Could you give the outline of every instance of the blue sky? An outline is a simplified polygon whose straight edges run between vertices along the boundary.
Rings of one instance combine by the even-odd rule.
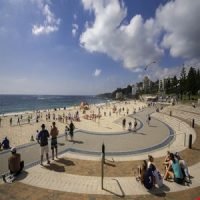
[[[95,94],[107,92],[111,92],[118,87],[124,87],[128,85],[142,80],[146,74],[153,80],[175,75],[179,75],[183,62],[186,67],[192,66],[199,67],[200,53],[200,47],[199,43],[200,35],[199,18],[200,20],[200,0],[175,0],[173,1],[165,0],[72,0],[0,0],[0,94],[64,94],[68,95],[83,94]],[[143,70],[148,64],[147,72]],[[154,60],[156,63],[151,64]]]

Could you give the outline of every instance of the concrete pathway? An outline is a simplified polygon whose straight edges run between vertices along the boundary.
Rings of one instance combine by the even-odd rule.
[[[101,177],[91,176],[84,176],[68,174],[59,172],[51,171],[39,165],[38,165],[27,170],[26,171],[27,174],[22,175],[20,182],[33,186],[54,190],[69,192],[89,194],[114,194],[119,196],[130,195],[135,195],[150,194],[150,192],[144,188],[141,184],[136,181],[134,177],[104,177],[104,190],[101,189]],[[199,164],[194,165],[189,168],[191,174],[194,178],[192,180],[192,185],[188,186],[179,185],[173,182],[164,181],[164,185],[161,189],[155,188],[150,191],[154,193],[172,192],[185,190],[196,187],[200,186],[200,162]]]
[[[200,186],[200,163],[197,163],[189,168],[191,174],[193,177],[191,186],[185,186],[165,181],[164,180],[164,185],[161,189],[155,188],[151,191],[147,191],[141,184],[136,181],[134,177],[104,177],[104,190],[101,189],[101,177],[91,176],[85,176],[75,175],[59,172],[48,170],[44,167],[37,165],[26,169],[24,173],[19,177],[19,181],[28,185],[54,190],[77,193],[86,194],[98,194],[105,195],[103,194],[111,195],[113,194],[120,197],[123,197],[127,195],[140,195],[154,193],[165,193],[170,192],[181,191]],[[27,150],[22,152],[26,155],[27,161],[33,161],[38,160],[39,150],[38,146],[32,145],[33,146],[25,149]],[[181,121],[172,117],[164,117],[162,118],[160,113],[155,113],[153,116],[163,120],[171,126],[176,130],[181,132],[179,125]],[[145,128],[147,132],[149,132],[151,137],[147,140],[153,139],[152,134],[156,132],[153,126],[160,126],[159,120],[153,119],[152,122],[152,127],[145,126],[139,130],[144,132]],[[164,133],[166,139],[169,134],[169,128],[158,129],[157,132],[162,136]],[[167,147],[161,147],[163,148],[153,150],[160,156],[166,152]],[[126,137],[138,136],[134,134],[128,133],[126,134],[122,133],[123,137],[127,139],[124,142],[124,146],[126,146],[126,142],[131,139]],[[177,145],[181,142],[175,138],[173,141],[177,149],[181,150],[186,147]],[[137,118],[145,124],[144,120],[146,119],[146,113],[143,113],[141,116],[137,115]],[[190,131],[195,137],[195,133],[187,124],[183,124],[185,130]],[[97,135],[93,138],[97,137],[100,141],[100,137],[108,137],[115,138],[122,135],[112,135],[104,136]],[[147,152],[133,157],[141,158],[140,160],[145,156],[147,156]],[[9,153],[5,153],[0,155],[0,159],[6,159]],[[70,153],[68,152],[59,156],[61,157],[68,157]],[[81,138],[81,134],[92,137],[91,134],[85,133],[79,133]],[[112,151],[118,151],[115,146],[110,149]],[[84,154],[85,158],[90,159],[90,155]],[[142,140],[143,144],[147,143],[150,141]],[[77,146],[82,143],[76,143],[71,145]],[[115,145],[118,145],[111,139],[110,141]],[[65,145],[61,146],[65,150]],[[162,130],[168,130],[163,133]],[[129,154],[127,161],[131,156]],[[122,159],[126,156],[120,156]],[[100,160],[99,156],[95,157]],[[97,146],[95,142],[93,146]],[[137,139],[135,141],[139,143]],[[124,147],[120,147],[120,149]]]
[[[160,121],[156,119],[152,118],[150,126],[146,123],[147,115],[153,112],[154,108],[150,108],[138,113],[135,116],[131,115],[128,117],[134,121],[135,117],[140,121],[137,132],[132,132],[124,131],[110,134],[108,133],[89,132],[81,130],[77,130],[75,133],[74,142],[65,141],[64,135],[61,135],[58,139],[59,146],[58,147],[59,153],[70,152],[74,155],[76,154],[80,159],[80,155],[84,155],[81,157],[89,157],[93,156],[99,160],[101,153],[102,143],[104,143],[106,148],[106,156],[112,156],[119,157],[137,155],[143,153],[148,153],[151,151],[157,150],[167,145],[172,138],[172,131],[167,125]],[[40,151],[39,144],[34,142],[31,144],[22,146],[18,148],[18,152],[21,153],[22,158],[25,162],[25,166],[40,160]],[[10,155],[10,151],[4,151],[0,153],[0,161],[1,165],[0,170],[0,174],[6,173],[7,169],[7,160]]]

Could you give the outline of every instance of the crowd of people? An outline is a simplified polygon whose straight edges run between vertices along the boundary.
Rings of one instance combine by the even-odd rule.
[[[178,184],[183,184],[185,181],[186,183],[190,183],[190,176],[187,165],[184,159],[180,156],[180,154],[176,152],[176,153],[167,152],[167,155],[163,163],[165,170],[164,176],[161,176],[161,174],[157,166],[155,165],[153,156],[150,155],[148,156],[148,160],[143,160],[140,166],[138,166],[136,180],[145,186],[145,188],[150,189],[153,188],[156,184],[158,187],[162,187],[163,186],[163,180],[174,180],[174,182],[178,183]],[[58,142],[57,142],[57,138],[59,134],[59,131],[56,125],[55,121],[52,122],[51,130],[49,131],[45,128],[45,124],[41,125],[41,131],[39,131],[37,133],[36,139],[38,143],[40,145],[40,164],[43,165],[44,155],[46,156],[47,163],[49,165],[51,164],[50,159],[49,159],[49,144],[48,143],[48,139],[51,138],[51,142],[50,145],[51,145],[52,160],[58,159]],[[21,161],[21,155],[18,153],[15,147],[12,148],[10,147],[10,142],[6,136],[3,141],[0,143],[0,149],[11,149],[11,154],[12,154],[8,160],[8,167],[10,171],[10,180],[15,180],[15,177],[19,175],[24,166],[24,162]],[[68,115],[63,115],[62,118],[64,120],[65,118],[66,122],[67,120],[71,120],[69,124],[65,126],[65,138],[67,142],[70,136],[70,141],[74,141],[74,129],[75,127],[72,120],[80,121],[78,110],[74,115],[71,115],[71,113],[69,112]],[[134,122],[133,123],[131,121],[128,122],[128,129],[129,131],[136,131],[138,125],[138,123],[136,118],[134,118]],[[126,118],[122,119],[122,127],[124,129],[126,128]],[[150,115],[147,116],[147,123],[150,125],[151,118]],[[49,114],[46,115],[46,120],[50,120],[51,119],[51,115]],[[56,120],[55,114],[52,115],[53,120]],[[119,109],[119,112],[126,110],[124,108]],[[117,112],[117,108],[115,106],[113,112]],[[3,176],[3,180],[7,182],[7,180],[5,176]],[[10,125],[12,125],[12,117],[10,121]],[[34,141],[34,138],[32,137],[31,140]],[[129,110],[126,111],[128,115]],[[0,125],[1,125],[1,120],[0,120]],[[20,125],[20,121],[18,120]],[[103,114],[106,115],[106,113]],[[58,119],[58,121],[61,121]]]
[[[159,170],[156,165],[155,165],[153,156],[149,155],[148,156],[148,160],[143,160],[140,166],[138,166],[136,180],[142,184],[145,188],[150,189],[157,185],[159,188],[163,186],[163,180],[169,181],[173,181],[179,184],[182,184],[187,183],[187,184],[191,183],[189,171],[187,165],[185,161],[180,155],[178,152],[174,153],[172,153],[168,151],[164,161],[163,163],[165,170],[164,175],[162,176]]]
[[[40,157],[41,157],[40,161],[40,165],[44,165],[43,164],[44,153],[46,156],[46,160],[48,165],[50,165],[48,140],[51,136],[51,144],[52,160],[57,159],[58,159],[58,150],[57,139],[59,132],[55,122],[52,122],[52,124],[50,132],[45,128],[45,124],[41,124],[41,131],[37,131],[37,134],[36,139],[38,143],[40,146]],[[11,153],[12,155],[9,157],[8,162],[8,168],[10,172],[11,173],[7,176],[3,175],[3,178],[4,182],[9,182],[9,183],[13,182],[20,173],[24,167],[24,161],[21,161],[21,156],[18,152],[17,154],[17,149],[14,147],[11,148],[9,140],[8,140],[6,136],[1,144],[0,142],[0,147],[3,147],[3,149],[11,149]],[[68,126],[66,126],[66,131],[65,133],[68,141],[68,134],[72,140],[69,141],[73,141],[74,131],[75,127],[72,121],[71,121],[68,128]]]

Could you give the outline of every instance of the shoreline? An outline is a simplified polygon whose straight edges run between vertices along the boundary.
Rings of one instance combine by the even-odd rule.
[[[131,115],[134,111],[138,112],[142,107],[146,107],[146,104],[143,102],[132,100],[122,101],[110,101],[106,103],[98,103],[89,105],[89,109],[84,111],[78,106],[72,106],[64,108],[49,109],[45,110],[20,112],[14,113],[10,113],[1,117],[0,136],[0,143],[3,138],[7,136],[10,141],[11,146],[16,146],[24,144],[29,143],[32,135],[36,139],[36,131],[41,129],[41,124],[45,124],[47,130],[51,131],[52,122],[55,121],[57,126],[59,130],[59,134],[65,133],[65,126],[69,124],[70,119],[66,120],[66,117],[70,115],[73,117],[78,110],[80,121],[73,121],[74,125],[78,129],[86,130],[94,132],[102,132],[106,133],[122,131],[122,128],[120,120],[126,117],[128,121],[127,109]],[[114,107],[120,108],[124,108],[121,113],[112,111]],[[38,121],[38,123],[36,119],[37,115],[40,116]],[[19,117],[20,119],[20,124],[17,123]],[[10,118],[12,118],[12,124],[10,124]],[[119,120],[118,124],[114,121]],[[100,113],[101,117],[98,117]],[[50,118],[47,117],[50,116]]]
[[[68,107],[63,107],[49,108],[45,109],[33,110],[28,110],[16,112],[9,112],[1,114],[0,113],[0,117],[16,116],[21,115],[29,114],[38,113],[45,112],[60,111],[65,111],[75,109],[77,106],[79,110],[80,105],[75,104],[73,105],[72,105]],[[107,104],[107,103],[111,104],[116,103],[118,102],[115,100],[111,100],[113,101],[109,100],[111,101],[105,103],[87,104],[90,106],[88,107],[93,106],[103,106]]]
[[[75,106],[79,106],[81,102],[87,102],[88,104],[101,103],[105,103],[113,99],[102,98],[92,95],[0,95],[0,116],[8,116],[27,113],[39,111],[52,110],[54,109],[74,107]]]

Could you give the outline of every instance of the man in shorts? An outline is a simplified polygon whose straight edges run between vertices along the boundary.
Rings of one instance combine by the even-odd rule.
[[[55,122],[52,123],[53,127],[52,126],[50,134],[51,136],[51,144],[52,156],[52,160],[54,160],[54,148],[55,150],[56,159],[57,157],[58,159],[57,154],[57,140],[58,132],[59,132],[56,126],[55,127]]]
[[[43,129],[39,132],[38,137],[38,143],[40,144],[41,150],[41,163],[39,164],[43,165],[43,156],[44,152],[46,154],[47,164],[50,164],[48,153],[49,152],[48,143],[49,133],[45,128],[45,124],[42,124],[41,128]]]

